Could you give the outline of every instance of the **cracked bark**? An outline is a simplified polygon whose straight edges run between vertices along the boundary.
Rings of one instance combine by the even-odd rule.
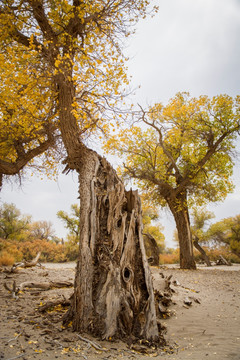
[[[170,209],[173,215],[175,220],[178,233],[179,242],[180,256],[180,269],[196,269],[196,266],[193,253],[192,235],[191,233],[189,216],[188,209],[184,204],[186,203],[186,195],[187,194],[183,193],[178,195],[176,198],[171,199],[170,197],[166,199]]]
[[[143,242],[142,231],[141,206],[140,199],[137,191],[126,191],[123,184],[107,161],[91,150],[85,149],[85,155],[81,157],[81,166],[79,170],[79,190],[81,202],[80,215],[80,252],[76,271],[75,288],[70,309],[65,318],[65,322],[73,321],[73,329],[80,332],[86,332],[104,339],[114,338],[129,339],[129,337],[133,340],[142,338],[155,342],[165,342],[158,329],[152,280]]]

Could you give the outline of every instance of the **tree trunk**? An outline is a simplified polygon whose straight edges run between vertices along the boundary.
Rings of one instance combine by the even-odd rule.
[[[196,269],[196,266],[193,253],[192,235],[191,233],[189,216],[188,209],[184,205],[186,202],[186,194],[181,194],[181,195],[171,200],[167,199],[168,204],[173,215],[175,220],[178,233],[180,253],[180,269]]]
[[[198,239],[196,236],[195,239],[193,243],[193,244],[195,247],[201,254],[207,266],[211,266],[211,263],[206,253],[203,248],[199,245],[198,240]]]
[[[73,295],[70,308],[65,317],[65,322],[72,321],[74,330],[91,334],[105,339],[114,338],[128,339],[142,338],[155,342],[164,342],[158,330],[152,280],[146,256],[142,235],[141,204],[137,192],[125,191],[123,184],[107,161],[101,157],[95,152],[85,147],[81,140],[79,128],[76,119],[73,114],[73,104],[75,97],[75,89],[73,83],[67,81],[68,76],[62,76],[60,72],[56,77],[56,88],[58,88],[59,112],[59,121],[63,140],[68,156],[66,160],[66,169],[75,169],[79,175],[80,213],[80,243]],[[65,65],[66,75],[71,75],[71,66]]]
[[[148,248],[149,250],[149,256],[151,259],[151,261],[148,260],[151,265],[158,266],[159,264],[159,258],[160,252],[159,248],[155,239],[152,235],[148,233],[145,233],[143,234],[144,238],[145,247],[148,254]]]
[[[85,149],[85,154],[81,158],[81,165],[79,169],[80,215],[80,253],[76,273],[74,294],[69,312],[66,317],[66,322],[73,321],[74,330],[99,336],[103,339],[116,338],[127,339],[131,338],[132,340],[142,338],[156,342],[164,341],[158,330],[152,280],[145,252],[142,234],[141,208],[140,199],[136,191],[126,191],[123,184],[107,161],[89,149]]]
[[[232,248],[231,246],[230,249],[230,250],[232,253],[240,258],[240,251]]]

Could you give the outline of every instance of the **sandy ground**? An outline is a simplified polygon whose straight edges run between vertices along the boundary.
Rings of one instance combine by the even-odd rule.
[[[65,264],[45,264],[44,268],[22,269],[15,274],[0,273],[0,359],[60,359],[112,360],[117,359],[146,359],[150,357],[163,360],[201,360],[205,359],[214,360],[240,360],[240,264],[229,267],[222,266],[209,268],[201,267],[196,271],[180,270],[175,267],[152,267],[154,285],[157,289],[161,275],[173,275],[172,279],[177,281],[174,286],[173,303],[170,308],[171,317],[162,320],[162,324],[166,326],[167,332],[165,336],[169,345],[164,349],[149,349],[148,354],[141,354],[135,349],[131,349],[121,342],[102,342],[97,339],[92,339],[103,347],[102,351],[96,350],[90,343],[80,340],[77,334],[72,332],[70,328],[64,329],[61,322],[62,312],[61,307],[52,312],[41,314],[38,310],[39,305],[47,301],[65,296],[67,299],[72,292],[72,288],[64,288],[45,291],[33,290],[26,290],[19,294],[19,300],[13,299],[3,285],[4,281],[11,285],[14,279],[18,285],[25,281],[33,281],[44,282],[52,280],[61,280],[74,281],[74,263]],[[183,303],[186,297],[192,301],[190,307]]]

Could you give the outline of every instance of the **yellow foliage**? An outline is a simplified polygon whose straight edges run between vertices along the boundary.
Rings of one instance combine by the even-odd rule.
[[[1,90],[0,110],[2,117],[0,121],[0,158],[11,164],[15,162],[26,153],[31,154],[31,160],[35,157],[33,150],[47,140],[47,130],[56,134],[64,135],[66,122],[70,122],[74,131],[73,136],[80,136],[82,141],[92,134],[106,133],[110,132],[109,119],[113,117],[116,107],[122,100],[128,81],[126,68],[125,64],[127,60],[122,53],[122,39],[120,34],[126,37],[133,31],[132,25],[146,16],[150,2],[146,0],[122,1],[115,0],[106,4],[99,0],[81,2],[77,5],[66,0],[57,0],[41,2],[20,2],[12,5],[12,1],[8,0],[1,6],[0,21],[0,74]],[[49,150],[48,157],[49,162],[45,166],[50,173],[56,161],[56,153]],[[63,105],[62,99],[71,98],[69,103]],[[158,10],[154,6],[153,11]],[[7,100],[11,97],[11,103]],[[63,142],[67,140],[63,137]]]
[[[133,126],[129,129],[120,130],[117,134],[111,136],[105,145],[105,150],[113,154],[117,153],[124,158],[125,166],[121,168],[121,175],[127,178],[131,177],[135,179],[141,190],[160,205],[166,205],[167,195],[172,190],[172,195],[176,196],[174,200],[176,210],[197,203],[202,205],[207,201],[218,201],[224,199],[228,193],[234,189],[231,179],[233,168],[232,152],[239,127],[240,102],[238,96],[234,99],[227,95],[216,96],[211,99],[206,96],[201,96],[197,98],[190,98],[189,93],[179,93],[165,106],[156,104],[143,115],[143,122],[145,126]],[[185,191],[189,194],[184,201],[182,196],[181,201],[177,200],[177,196]]]

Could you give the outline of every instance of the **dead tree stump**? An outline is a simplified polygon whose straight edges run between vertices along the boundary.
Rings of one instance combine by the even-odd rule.
[[[126,191],[122,182],[108,162],[93,151],[89,150],[83,159],[79,171],[80,215],[80,252],[76,272],[74,293],[69,311],[64,322],[72,321],[74,330],[91,334],[106,339],[144,339],[154,342],[165,342],[159,331],[157,323],[152,279],[145,251],[142,234],[141,202],[137,191]]]
[[[160,250],[157,244],[156,240],[151,234],[147,233],[143,233],[144,238],[145,248],[149,251],[150,255],[148,259],[149,264],[150,264],[153,266],[159,266],[159,260]]]

